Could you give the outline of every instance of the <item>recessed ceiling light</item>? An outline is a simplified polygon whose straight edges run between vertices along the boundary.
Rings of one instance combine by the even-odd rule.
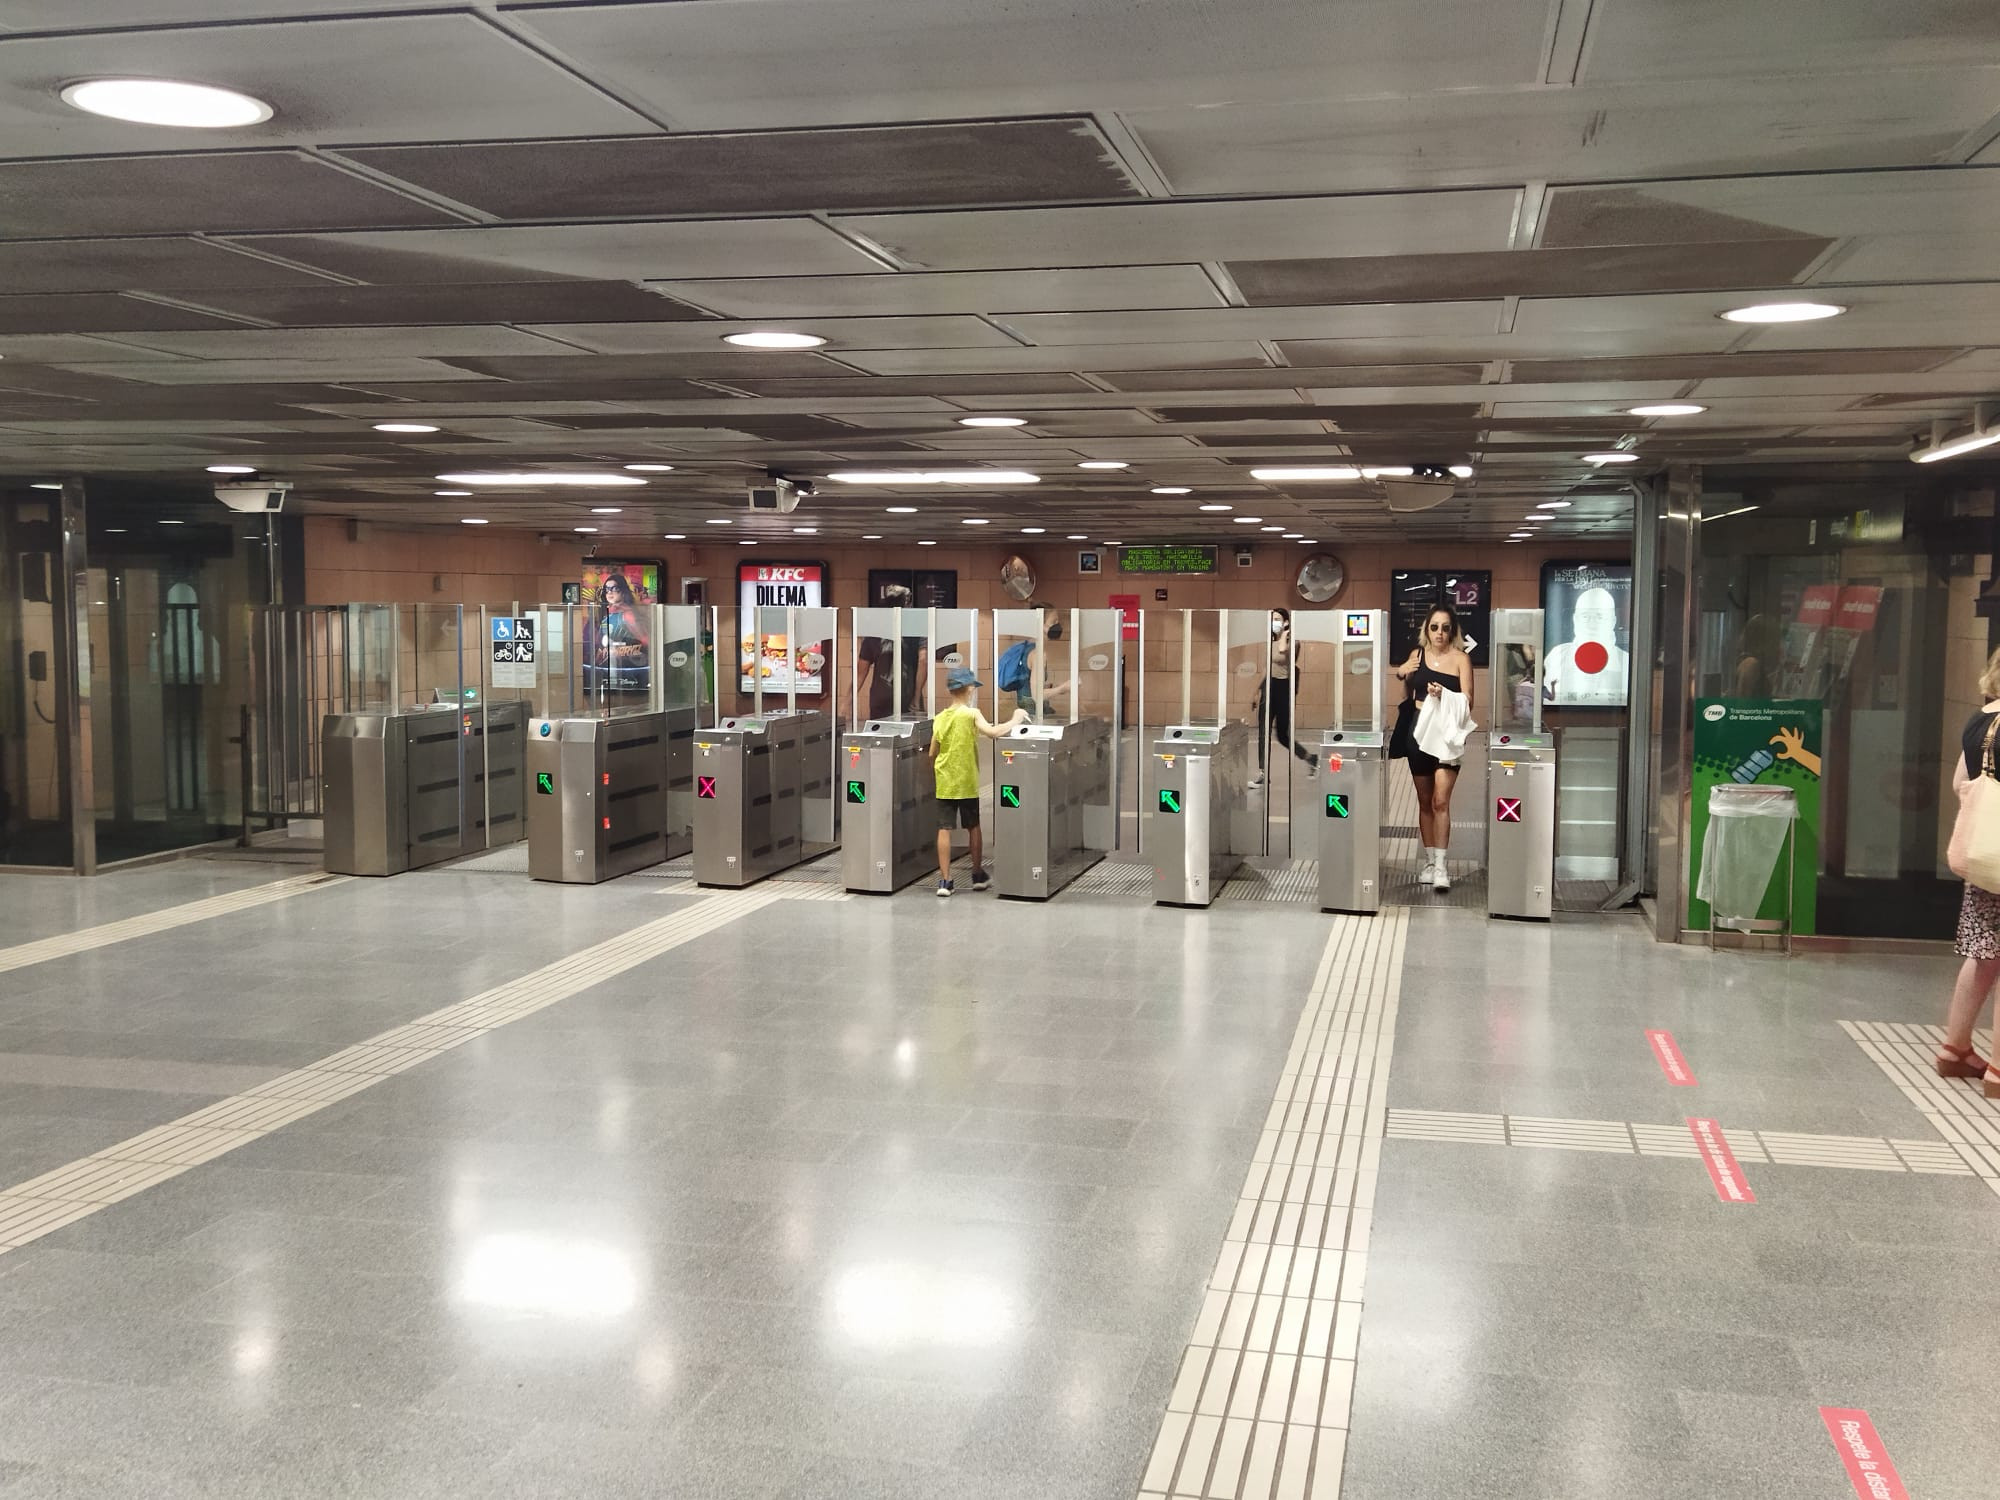
[[[1508,540],[1523,540],[1532,538],[1532,533],[1525,531],[1518,531],[1509,535]]]
[[[990,524],[989,520],[985,518],[962,518],[962,524],[970,526],[982,526]]]
[[[818,528],[809,526],[793,527],[794,534],[809,535],[817,534]]]
[[[1191,487],[1162,486],[1151,488],[1150,493],[1160,495],[1180,495],[1192,493]]]
[[[1320,539],[1308,538],[1301,538],[1300,545],[1318,545]]]
[[[125,534],[129,528],[111,528],[107,527],[105,530],[107,534]]]
[[[926,547],[938,545],[934,540],[920,540],[917,545]]]
[[[738,546],[745,547],[754,547],[759,544],[754,540],[740,540]]]
[[[461,518],[461,524],[476,526],[490,524],[486,518],[469,517]]]
[[[829,480],[839,483],[884,486],[940,485],[984,485],[995,486],[1039,483],[1039,476],[1023,471],[957,469],[953,470],[934,470],[836,471],[829,474]]]
[[[462,489],[442,489],[433,492],[436,496],[447,497],[461,497],[470,496],[474,491]]]
[[[814,348],[826,345],[827,339],[816,335],[794,332],[757,330],[723,336],[724,342],[741,347],[765,350],[797,350]]]
[[[882,534],[864,534],[862,540],[879,540],[883,539]]]
[[[676,533],[664,534],[664,539],[677,541],[686,539],[686,534]]]
[[[1471,465],[1452,465],[1449,471],[1454,477],[1463,478],[1472,478],[1474,471]]]
[[[1581,455],[1581,461],[1595,465],[1605,465],[1637,462],[1640,457],[1637,453],[1622,451],[1588,453]]]
[[[674,466],[669,464],[655,463],[631,463],[623,466],[627,471],[641,473],[659,473],[674,472]]]
[[[1046,529],[1041,527],[1024,527],[1021,534],[1034,535],[1038,535],[1045,534]]]
[[[1113,471],[1127,469],[1132,465],[1126,461],[1085,461],[1077,464],[1077,469],[1092,471]]]
[[[714,526],[729,526],[733,525],[733,519],[729,518],[708,518],[705,523]]]
[[[1273,533],[1282,532],[1283,528],[1282,525],[1267,525],[1260,528],[1262,532]]]
[[[594,534],[600,529],[593,526],[579,526],[572,529],[576,532],[584,534]]]
[[[1298,533],[1285,533],[1282,538],[1288,540],[1303,540],[1302,534]]]
[[[58,491],[62,489],[61,482],[37,482],[30,485],[31,489],[47,491]]]
[[[1011,416],[991,415],[960,417],[958,424],[970,427],[1007,428],[1019,427],[1027,425],[1027,419]]]
[[[618,507],[591,507],[591,513],[601,515],[613,515],[622,513],[622,508]]]
[[[476,471],[439,474],[435,478],[444,484],[523,488],[553,487],[621,487],[644,486],[644,480],[622,474],[589,472],[503,472]]]
[[[165,526],[182,526],[186,522],[176,519],[163,519],[158,524]]]
[[[1199,506],[1198,509],[1203,512],[1220,513],[1231,511],[1234,506],[1223,503],[1207,503]]]
[[[1351,466],[1326,466],[1322,467],[1291,467],[1257,468],[1251,471],[1252,477],[1260,481],[1275,482],[1355,480],[1361,478],[1361,469]]]
[[[1724,320],[1738,323],[1761,324],[1777,324],[1819,320],[1840,315],[1847,310],[1844,306],[1815,302],[1802,301],[1761,304],[1728,310],[1718,315]]]
[[[234,475],[242,475],[253,474],[257,471],[254,466],[242,465],[218,464],[207,466],[205,471],[213,474]]]
[[[1120,541],[1114,541],[1108,540],[1101,544],[1108,547],[1119,547],[1124,544]]]
[[[914,514],[918,512],[918,507],[910,506],[892,506],[884,508],[888,514]]]
[[[373,430],[386,433],[411,433],[420,434],[437,432],[441,429],[434,425],[410,422],[386,422],[373,424]]]
[[[1232,519],[1235,524],[1260,524],[1263,518],[1259,516],[1239,516]]]
[[[1672,417],[1699,414],[1709,409],[1704,405],[1685,402],[1666,402],[1641,405],[1626,409],[1627,414],[1642,417]]]
[[[271,106],[248,95],[209,85],[161,79],[127,78],[100,78],[71,84],[61,90],[62,100],[80,111],[132,123],[207,129],[240,127],[269,121],[275,114]]]
[[[1066,539],[1074,541],[1083,541],[1088,539],[1086,534],[1068,534]]]
[[[1567,500],[1560,499],[1538,503],[1537,508],[1545,510],[1557,510],[1571,508],[1572,502]]]

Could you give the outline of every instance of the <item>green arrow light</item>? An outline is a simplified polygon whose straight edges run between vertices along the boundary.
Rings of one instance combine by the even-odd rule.
[[[1331,818],[1345,819],[1350,816],[1347,794],[1329,793],[1326,797],[1326,815]]]
[[[1159,792],[1159,810],[1164,813],[1174,814],[1178,815],[1182,810],[1178,792],[1169,788],[1162,788]]]
[[[999,789],[1001,798],[1004,805],[1016,808],[1021,807],[1020,788],[1013,784],[1002,784]]]
[[[867,791],[865,782],[860,780],[847,780],[846,785],[846,799],[849,804],[865,804],[867,800]]]
[[[543,771],[536,774],[536,781],[537,793],[545,795],[553,795],[555,790],[553,773]]]

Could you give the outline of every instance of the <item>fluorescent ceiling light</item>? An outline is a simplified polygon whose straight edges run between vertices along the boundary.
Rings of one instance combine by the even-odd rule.
[[[1538,503],[1537,508],[1545,510],[1557,510],[1571,508],[1572,502],[1568,500],[1560,499]]]
[[[1318,545],[1320,539],[1308,538],[1301,538],[1300,545]]]
[[[918,507],[910,506],[891,506],[885,508],[886,513],[897,514],[914,514],[918,512]]]
[[[962,518],[962,524],[970,526],[982,526],[990,524],[989,520],[985,518]]]
[[[938,544],[933,540],[920,540],[916,545],[923,546],[934,546]]]
[[[820,347],[828,342],[824,337],[804,333],[761,330],[738,333],[724,336],[723,341],[736,346],[764,350],[796,350]]]
[[[62,489],[61,482],[35,482],[30,485],[31,489],[47,491],[58,491]]]
[[[444,484],[523,488],[558,487],[622,487],[643,486],[646,481],[623,474],[588,472],[503,472],[473,471],[440,474],[434,477]]]
[[[1699,414],[1709,410],[1706,406],[1689,402],[1666,402],[1641,405],[1626,409],[1628,415],[1644,417],[1673,417]]]
[[[1939,420],[1932,423],[1929,443],[1914,450],[1910,456],[1914,463],[1933,463],[2000,443],[2000,403],[1982,402],[1975,406],[1970,428],[1955,436],[1948,436],[1945,423]]]
[[[1303,539],[1301,533],[1285,533],[1282,538],[1288,540],[1299,540]]]
[[[208,465],[205,471],[213,474],[234,475],[242,475],[253,474],[257,471],[254,466],[225,464]]]
[[[601,515],[612,515],[622,513],[622,508],[618,507],[591,507],[591,513]]]
[[[1460,478],[1473,478],[1474,471],[1471,465],[1452,465],[1448,471],[1455,477]]]
[[[659,463],[631,463],[623,466],[627,471],[639,473],[665,473],[674,471],[674,465]]]
[[[1126,461],[1084,461],[1075,466],[1081,470],[1098,471],[1114,471],[1126,469],[1132,465]]]
[[[1511,534],[1508,540],[1523,540],[1531,538],[1532,533],[1525,531],[1518,531]]]
[[[759,544],[754,540],[743,540],[738,542],[740,547],[754,547]]]
[[[1606,465],[1632,463],[1640,460],[1637,453],[1623,451],[1608,451],[1582,454],[1581,461],[1595,465]]]
[[[1259,516],[1239,516],[1232,518],[1234,524],[1261,524],[1263,518]]]
[[[101,78],[71,84],[61,90],[62,100],[80,111],[131,123],[207,129],[240,127],[262,123],[274,117],[271,106],[246,94],[209,85],[161,79]]]
[[[1713,515],[1700,517],[1702,524],[1739,515],[1750,513],[1759,509],[1758,505],[1748,505]]]
[[[809,526],[793,527],[794,534],[810,535],[817,534],[818,528]]]
[[[1202,512],[1219,513],[1227,512],[1233,509],[1232,505],[1224,503],[1204,503],[1197,508]]]
[[[733,519],[729,518],[708,518],[705,523],[714,526],[729,526],[733,525]]]
[[[572,529],[576,532],[583,534],[594,534],[600,529],[593,526],[579,526]]]
[[[489,524],[486,518],[469,517],[461,518],[461,524],[472,525],[476,526]]]
[[[1361,469],[1351,466],[1332,466],[1328,467],[1290,467],[1256,468],[1251,471],[1253,479],[1268,482],[1325,481],[1355,480],[1362,477]]]
[[[373,430],[386,433],[414,433],[421,434],[438,432],[440,429],[436,425],[408,422],[386,422],[373,424]]]
[[[879,540],[883,539],[882,534],[864,534],[862,540]]]
[[[461,497],[470,496],[474,491],[463,489],[443,489],[432,492],[437,496],[444,497]]]
[[[1283,531],[1282,525],[1267,525],[1261,527],[1260,530],[1267,533],[1278,533]]]
[[[186,522],[176,519],[163,519],[158,524],[165,526],[182,526]]]
[[[1153,487],[1149,492],[1158,495],[1179,495],[1192,493],[1192,489],[1187,487],[1162,486],[1164,487]]]
[[[1395,466],[1393,467],[1365,467],[1360,471],[1364,479],[1374,479],[1380,477],[1411,477],[1415,471],[1410,466]]]
[[[982,485],[995,486],[1039,483],[1039,476],[1023,471],[968,469],[943,470],[848,470],[831,472],[827,478],[838,483],[883,486],[951,485]]]
[[[1088,539],[1086,534],[1068,534],[1066,539],[1074,541],[1083,541]]]
[[[1039,527],[1024,527],[1021,534],[1032,535],[1038,535],[1045,534],[1046,529]]]
[[[685,540],[687,535],[679,533],[664,534],[664,539],[671,540]]]
[[[1027,425],[1026,419],[1017,417],[996,415],[967,416],[956,420],[959,424],[971,427],[1009,428]]]
[[[1738,323],[1759,324],[1778,324],[1819,320],[1840,315],[1847,310],[1844,306],[1806,301],[1761,304],[1728,310],[1718,315],[1724,320]]]

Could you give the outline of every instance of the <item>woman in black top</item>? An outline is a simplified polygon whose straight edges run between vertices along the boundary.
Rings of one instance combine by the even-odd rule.
[[[1454,610],[1439,604],[1427,614],[1419,648],[1393,674],[1408,686],[1391,739],[1389,756],[1408,760],[1417,796],[1420,830],[1426,858],[1418,879],[1440,893],[1450,889],[1446,858],[1451,829],[1451,797],[1463,763],[1442,763],[1416,745],[1415,730],[1420,698],[1439,696],[1444,690],[1463,692],[1470,711],[1473,697],[1473,672]]]
[[[1982,1088],[1987,1098],[2000,1098],[2000,1073],[1973,1050],[1973,1030],[2000,975],[2000,895],[1967,883],[1964,887],[1955,949],[1964,960],[1949,1006],[1943,1042],[1935,1057],[1935,1072],[1946,1078],[1983,1078]],[[1979,683],[1986,706],[1967,723],[1962,736],[1963,754],[1953,783],[1961,776],[1968,782],[1984,774],[1989,733],[1993,734],[1996,764],[2000,759],[2000,651],[1993,652]]]

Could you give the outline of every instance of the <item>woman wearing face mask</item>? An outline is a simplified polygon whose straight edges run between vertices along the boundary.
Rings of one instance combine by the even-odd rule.
[[[1293,742],[1291,728],[1291,680],[1294,645],[1289,610],[1279,608],[1272,611],[1270,625],[1272,641],[1269,657],[1269,673],[1259,695],[1260,732],[1257,743],[1259,774],[1252,787],[1263,785],[1268,740],[1287,746],[1311,771],[1317,769],[1317,758]]]
[[[1441,893],[1450,890],[1446,862],[1451,830],[1451,797],[1463,763],[1443,763],[1417,745],[1415,732],[1420,701],[1450,692],[1464,693],[1468,714],[1473,706],[1473,671],[1454,610],[1439,604],[1427,615],[1419,648],[1393,674],[1407,685],[1407,695],[1400,708],[1389,748],[1390,757],[1408,760],[1418,801],[1419,826],[1425,853],[1419,880]]]

